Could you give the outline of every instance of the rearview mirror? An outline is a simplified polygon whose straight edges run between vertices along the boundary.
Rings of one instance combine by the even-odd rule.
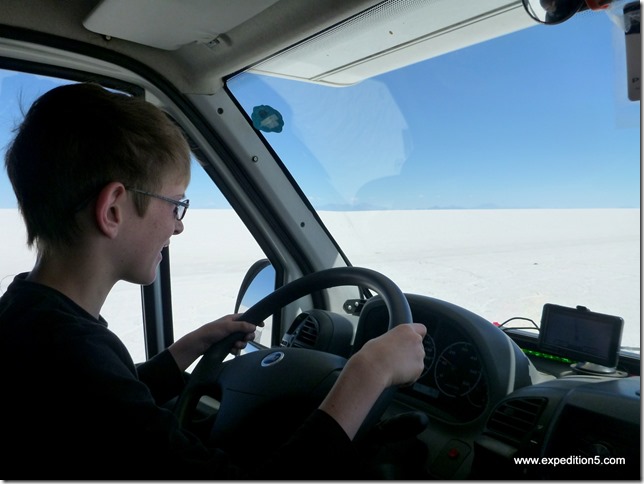
[[[546,24],[557,24],[566,21],[579,11],[587,9],[596,10],[602,10],[609,7],[613,0],[523,0],[523,5],[528,15],[538,22]]]
[[[545,24],[557,24],[566,21],[579,11],[585,0],[523,0],[523,5],[529,16],[538,22]]]

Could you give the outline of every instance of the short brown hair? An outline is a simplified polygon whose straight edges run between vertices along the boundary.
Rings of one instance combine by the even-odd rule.
[[[6,153],[5,164],[27,228],[28,246],[36,244],[39,250],[52,246],[71,243],[79,228],[76,218],[77,211],[93,201],[103,187],[111,182],[118,181],[129,187],[152,191],[160,187],[164,176],[175,173],[189,182],[190,172],[190,152],[188,144],[181,131],[162,110],[141,98],[109,91],[94,83],[81,83],[61,86],[50,90],[35,101],[27,113]],[[133,194],[140,216],[145,212],[149,198]]]

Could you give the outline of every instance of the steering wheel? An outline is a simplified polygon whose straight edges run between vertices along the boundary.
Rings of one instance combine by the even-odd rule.
[[[297,427],[319,404],[329,391],[346,362],[345,358],[320,351],[298,348],[272,348],[246,353],[222,364],[233,343],[243,337],[243,333],[235,333],[212,345],[204,354],[194,369],[185,388],[178,398],[174,411],[181,426],[185,427],[193,416],[199,399],[204,395],[218,396],[220,405],[211,433],[211,443],[232,452],[243,443],[234,441],[247,433],[241,429],[270,432],[273,439],[276,431],[286,434]],[[279,288],[247,310],[240,319],[258,324],[284,306],[315,291],[337,286],[349,285],[364,286],[378,293],[389,311],[389,329],[399,324],[412,323],[410,306],[404,294],[392,280],[374,270],[357,267],[340,267],[327,269],[306,275]],[[390,388],[383,393],[366,419],[358,436],[378,421],[393,397],[396,388]]]

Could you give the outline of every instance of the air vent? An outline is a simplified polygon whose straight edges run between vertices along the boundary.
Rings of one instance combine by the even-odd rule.
[[[499,405],[490,418],[487,425],[487,432],[499,439],[511,444],[520,444],[526,440],[533,432],[537,425],[538,420],[547,402],[546,398],[522,398],[508,400]]]
[[[319,328],[317,320],[309,315],[301,323],[295,331],[293,340],[292,347],[307,348],[314,348],[319,334]]]
[[[281,342],[281,347],[315,348],[320,332],[320,324],[314,316],[306,312],[304,312],[297,316],[288,331],[284,335]]]

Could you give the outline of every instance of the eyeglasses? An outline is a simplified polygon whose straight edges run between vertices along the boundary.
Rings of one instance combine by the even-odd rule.
[[[163,200],[172,204],[176,206],[174,212],[177,220],[182,220],[184,217],[189,207],[189,200],[187,199],[177,200],[160,195],[145,191],[137,189],[131,188],[127,188],[127,190],[144,195]]]

